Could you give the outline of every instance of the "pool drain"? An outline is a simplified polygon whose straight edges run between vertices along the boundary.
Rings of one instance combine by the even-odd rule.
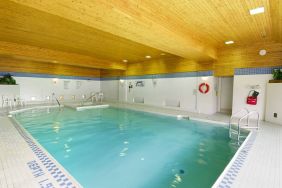
[[[180,169],[179,172],[180,174],[184,174],[186,172],[182,169]]]

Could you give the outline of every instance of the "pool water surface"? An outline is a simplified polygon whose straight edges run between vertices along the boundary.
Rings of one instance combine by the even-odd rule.
[[[188,120],[178,120],[174,117],[171,117],[123,109],[109,107],[109,108],[96,109],[81,111],[77,111],[67,108],[36,109],[23,112],[15,115],[16,120],[74,177],[78,180],[83,187],[90,188],[199,188],[211,187],[237,150],[238,146],[236,141],[229,138],[226,126]]]

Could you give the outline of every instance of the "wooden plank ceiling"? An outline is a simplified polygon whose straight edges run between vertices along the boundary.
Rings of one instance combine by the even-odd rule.
[[[81,54],[94,57],[100,59],[105,59],[110,61],[121,62],[124,58],[131,62],[136,62],[145,59],[145,56],[149,54],[153,57],[160,57],[161,51],[137,43],[90,27],[55,15],[50,14],[9,1],[4,0],[0,2],[1,11],[0,14],[1,17],[0,22],[0,40],[23,44],[61,51]],[[167,56],[171,56],[170,54],[166,54]]]
[[[65,58],[60,60],[59,56],[43,57],[29,53],[28,58],[41,58],[48,61],[69,65],[83,66],[101,69],[115,69],[124,70],[126,65],[122,60],[126,59],[131,63],[144,61],[147,54],[155,58],[173,58],[178,56],[195,61],[212,61],[217,59],[217,50],[223,48],[229,48],[223,44],[228,40],[236,41],[234,45],[249,45],[260,42],[267,42],[271,41],[282,42],[282,5],[281,0],[155,0],[109,0],[105,1],[93,0],[0,0],[0,41],[6,42],[12,45],[27,45],[29,50],[34,46],[46,50],[61,51]],[[14,50],[1,48],[0,55],[23,58],[25,51],[21,54],[17,54]],[[91,63],[85,64],[81,61],[72,61],[72,54],[94,59]],[[248,10],[263,6],[266,13],[251,16]],[[160,56],[163,52],[166,56]]]

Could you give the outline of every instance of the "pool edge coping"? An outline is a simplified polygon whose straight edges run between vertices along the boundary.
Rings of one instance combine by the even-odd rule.
[[[83,187],[76,178],[73,177],[70,172],[63,167],[47,150],[24,128],[22,126],[14,117],[9,117],[9,119],[10,121],[17,131],[27,144],[29,148],[30,148],[32,152],[47,170],[49,172],[48,168],[43,163],[37,155],[33,150],[29,144],[27,140],[27,139],[31,139],[32,142],[40,149],[41,149],[43,154],[50,158],[51,162],[53,162],[62,173],[67,176],[72,184],[75,188],[83,188]],[[35,107],[29,108],[25,110],[24,111],[29,110],[35,109],[37,108],[41,109],[42,108],[59,107],[57,106],[37,106],[39,107]],[[53,176],[54,181],[58,182],[57,181],[50,172],[49,174],[52,178]],[[13,115],[17,113],[24,112],[22,111],[18,111],[18,112],[13,113]],[[24,134],[28,137],[26,139],[23,134]],[[22,133],[20,132],[21,130],[22,132]]]
[[[244,164],[245,160],[246,160],[249,153],[250,152],[256,137],[257,133],[256,131],[250,131],[249,135],[247,137],[243,142],[242,144],[233,156],[232,158],[222,172],[213,185],[212,188],[230,188],[235,181],[236,181],[236,178],[240,172],[240,170]]]
[[[37,109],[52,108],[57,108],[64,107],[64,105],[58,106],[60,105],[43,105],[41,106],[36,106],[24,108],[15,110],[12,110],[8,111],[9,116],[10,115],[13,115],[18,113],[23,112],[30,110]]]

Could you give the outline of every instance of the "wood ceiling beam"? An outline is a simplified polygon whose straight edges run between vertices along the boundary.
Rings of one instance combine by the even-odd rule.
[[[55,15],[110,33],[139,43],[154,48],[189,59],[200,60],[209,60],[218,58],[216,48],[197,38],[192,33],[188,33],[181,28],[176,26],[173,20],[167,19],[163,19],[166,17],[165,12],[156,11],[154,6],[151,6],[151,1],[141,1],[109,0],[105,1],[89,0],[80,1],[76,0],[71,1],[67,0],[54,1],[54,0],[47,1],[29,0],[11,0],[17,3],[27,6]]]
[[[93,57],[78,54],[52,50],[31,46],[13,43],[0,41],[0,55],[3,56],[10,57],[18,59],[28,60],[40,62],[44,62],[56,64],[61,64],[75,66],[91,68],[104,69],[111,69],[126,70],[126,63],[120,62],[114,62],[105,60],[97,59]]]
[[[161,59],[157,59],[149,61],[145,63],[143,62],[128,64],[128,66],[126,72],[126,76],[131,76],[148,75],[161,74],[178,73],[185,72],[204,71],[208,71],[213,70],[213,61],[203,62],[199,62],[182,58],[177,58],[171,57],[173,58]],[[104,76],[104,72],[101,72],[101,76]],[[112,71],[107,71],[110,72]]]
[[[100,76],[100,71],[101,70],[82,67],[69,66],[69,65],[54,64],[39,62],[35,62],[31,61],[14,59],[8,58],[9,59],[0,57],[0,72],[13,72],[22,73],[43,74],[53,75],[66,76],[75,76],[88,77],[99,78]]]

